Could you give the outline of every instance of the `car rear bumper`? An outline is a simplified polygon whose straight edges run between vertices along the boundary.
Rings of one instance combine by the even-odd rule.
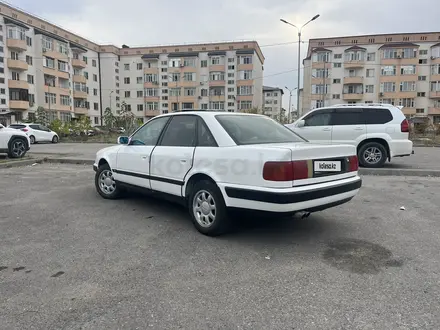
[[[414,153],[413,152],[413,142],[409,140],[399,140],[395,141],[392,141],[389,143],[391,155],[391,158],[396,157],[409,156]]]
[[[228,184],[218,184],[225,198],[225,202],[228,207],[279,213],[285,213],[303,211],[314,212],[344,203],[352,199],[358,192],[362,184],[362,180],[359,176],[318,184],[297,187],[285,189],[275,189],[233,186]]]

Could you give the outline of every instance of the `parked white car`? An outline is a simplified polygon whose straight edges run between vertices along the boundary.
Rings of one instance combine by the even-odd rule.
[[[18,131],[14,129],[4,127],[1,123],[0,125],[0,153],[5,153],[11,158],[19,158],[23,157],[30,148],[30,140],[26,133],[22,131]]]
[[[292,124],[285,125],[290,129],[313,143],[326,144],[351,144],[357,148],[357,153],[361,166],[375,168],[382,167],[386,161],[396,157],[410,156],[413,152],[413,143],[409,139],[409,123],[399,107],[388,104],[343,104],[315,109],[307,113]]]
[[[26,132],[29,137],[32,144],[40,142],[46,142],[59,143],[59,137],[57,133],[51,130],[47,127],[43,125],[39,124],[29,123],[21,123],[17,124],[12,124],[7,127]]]
[[[193,111],[161,115],[148,121],[129,137],[120,137],[116,146],[108,147],[98,151],[94,165],[96,190],[105,199],[117,199],[126,188],[135,187],[178,200],[188,207],[195,227],[202,233],[208,235],[217,235],[227,230],[230,219],[226,212],[230,208],[280,213],[311,212],[320,211],[349,201],[357,194],[362,182],[358,174],[358,161],[355,147],[350,145],[321,146],[309,143],[287,128],[266,116],[248,114],[202,111]]]

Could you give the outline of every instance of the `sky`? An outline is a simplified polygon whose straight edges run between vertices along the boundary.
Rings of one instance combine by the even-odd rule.
[[[297,60],[298,44],[297,31],[292,27],[279,21],[281,17],[295,25],[301,25],[317,14],[321,14],[319,18],[304,28],[301,58],[305,57],[308,45],[307,39],[350,35],[384,33],[425,32],[438,31],[438,0],[369,0],[365,1],[331,0],[221,0],[214,1],[198,0],[123,0],[68,0],[9,0],[9,4],[36,15],[92,41],[102,44],[127,45],[131,47],[202,42],[257,40],[265,56],[263,85],[292,88],[297,87]],[[283,107],[288,108],[289,92],[285,91]],[[296,91],[292,98],[292,105],[296,105]]]

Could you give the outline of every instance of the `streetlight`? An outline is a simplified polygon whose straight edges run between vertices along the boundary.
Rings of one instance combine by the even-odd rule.
[[[319,14],[315,15],[315,16],[300,27],[299,28],[295,25],[283,19],[280,19],[280,21],[296,28],[298,32],[298,68],[297,66],[298,72],[297,71],[298,77],[298,85],[297,83],[298,89],[300,86],[300,77],[301,61],[300,56],[301,58],[301,51],[300,53],[301,45],[301,34],[302,30],[306,25],[320,17],[320,15]],[[299,107],[299,94],[298,92],[297,102],[297,106],[298,116],[300,116],[301,115]]]
[[[299,88],[297,87],[293,89],[289,89],[289,88],[285,86],[285,89],[289,91],[290,95],[289,93],[289,104],[288,117],[290,120],[291,116],[291,101],[292,93]],[[299,93],[298,95],[298,100],[299,98]]]
[[[109,107],[112,111],[112,97],[111,99],[112,93],[115,91],[111,90],[113,91],[110,91],[109,96]]]

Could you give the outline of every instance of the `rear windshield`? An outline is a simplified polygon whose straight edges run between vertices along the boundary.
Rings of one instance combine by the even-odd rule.
[[[22,128],[24,128],[27,126],[23,125],[16,124],[12,124],[8,126],[11,128],[20,129]]]
[[[216,115],[217,120],[237,145],[261,144],[272,143],[306,142],[306,140],[284,126],[269,118],[264,116],[242,115]]]

